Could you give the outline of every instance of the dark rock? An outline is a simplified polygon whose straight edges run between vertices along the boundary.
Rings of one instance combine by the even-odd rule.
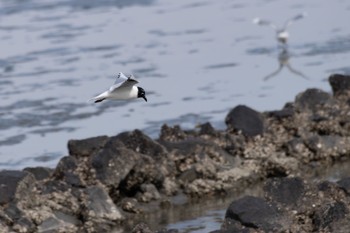
[[[138,224],[133,228],[131,233],[154,233],[149,227],[147,224],[143,223],[140,223]]]
[[[43,195],[56,192],[60,193],[68,191],[71,187],[70,185],[65,182],[58,180],[49,180],[45,182],[44,182],[42,186],[40,188]]]
[[[225,218],[223,224],[222,222],[221,230],[218,231],[218,233],[225,233],[234,232],[241,233],[246,232],[248,233],[249,231],[249,229],[248,228],[244,228],[240,222],[236,220],[229,218]]]
[[[46,179],[50,177],[53,171],[51,168],[41,167],[28,167],[24,169],[24,171],[29,172],[33,174],[36,180],[41,180]]]
[[[266,171],[266,178],[272,178],[285,177],[289,174],[287,174],[288,170],[288,166],[286,164],[282,164],[271,161],[266,161],[264,164],[264,168]]]
[[[4,212],[8,217],[10,219],[14,222],[21,218],[23,214],[21,210],[19,209],[18,209],[17,205],[13,203],[9,203],[4,209]]]
[[[169,125],[164,124],[161,128],[161,130],[159,140],[160,141],[177,142],[175,141],[183,140],[187,137],[185,132],[179,127],[181,126],[176,125],[172,127],[167,126]]]
[[[313,89],[308,89],[302,93],[298,94],[295,100],[295,106],[298,110],[302,111],[307,109],[312,111],[316,111],[317,107],[326,103],[331,100],[331,97],[329,93],[323,91],[318,89],[312,88]]]
[[[329,82],[332,88],[334,95],[342,94],[350,91],[350,76],[348,75],[334,74],[329,77]]]
[[[344,178],[338,181],[337,183],[341,188],[345,190],[348,195],[350,195],[350,177],[345,177],[347,178]]]
[[[347,213],[349,212],[346,206],[343,202],[339,201],[338,202],[332,203],[328,203],[317,209],[313,217],[313,222],[316,229],[315,230],[319,231],[327,227],[333,228],[331,226],[331,225],[336,224],[337,221],[344,218]],[[330,232],[334,232],[330,229],[329,228]]]
[[[330,155],[334,155],[338,154],[338,156],[347,151],[346,145],[343,140],[341,136],[335,135],[314,135],[309,137],[304,140],[305,144],[309,149],[317,154],[323,154],[327,155],[330,159]]]
[[[219,230],[211,231],[208,233],[255,233],[258,231],[255,231],[249,228],[244,228],[242,229],[223,230]]]
[[[119,141],[112,138],[106,144],[106,146],[98,153],[93,156],[91,162],[91,166],[95,169],[96,173],[96,178],[100,180],[103,183],[109,186],[117,189],[120,183],[129,173],[139,159],[141,155],[133,151],[128,149]]]
[[[180,231],[176,229],[161,229],[161,230],[154,232],[157,233],[179,233]]]
[[[292,206],[296,206],[301,198],[303,197],[305,189],[303,181],[299,178],[298,177],[296,178],[276,178],[268,179],[264,187],[264,190],[266,195],[269,200],[283,204]]]
[[[106,144],[108,140],[108,136],[97,136],[99,137],[94,137],[86,139],[80,140],[69,140],[68,145],[68,150],[70,155],[79,156],[90,156],[96,153]]]
[[[38,226],[38,231],[36,232],[43,233],[65,232],[69,233],[78,232],[78,225],[81,225],[80,221],[76,219],[76,217],[57,211],[54,213],[49,217],[43,220]]]
[[[318,114],[314,114],[311,118],[310,120],[317,123],[328,120],[330,118],[323,116],[322,116]]]
[[[4,170],[0,172],[0,205],[2,205],[10,202],[14,200],[19,200],[30,195],[31,192],[34,184],[35,180],[34,176],[30,173],[24,171]]]
[[[120,211],[115,205],[112,200],[104,189],[98,186],[91,186],[85,189],[86,199],[85,203],[84,203],[86,211],[84,211],[85,218],[91,221],[94,221],[98,223],[109,223],[113,221],[121,221],[124,217]]]
[[[83,182],[80,178],[78,174],[76,174],[76,173],[78,166],[78,162],[76,158],[77,157],[69,156],[64,156],[59,162],[53,174],[53,176],[57,179],[62,180],[69,184],[73,186],[80,187],[84,186]]]
[[[202,159],[209,158],[215,162],[235,164],[235,158],[234,158],[224,150],[214,143],[210,141],[199,138],[188,138],[181,141],[174,142],[170,142],[162,141],[161,142],[168,150],[172,152],[173,159],[180,171],[184,171],[192,167],[192,163]],[[191,164],[187,164],[188,161]]]
[[[121,202],[120,206],[124,211],[132,213],[141,213],[143,212],[141,208],[138,207],[138,203],[136,199],[132,198],[124,198]]]
[[[152,158],[148,156],[140,156],[140,157],[128,174],[120,183],[119,188],[122,193],[128,196],[134,196],[137,192],[141,191],[142,185],[146,183],[153,184],[158,188],[162,188],[163,184],[165,176],[166,176],[164,172],[167,168],[163,166],[161,162],[157,162]]]
[[[29,233],[38,231],[36,226],[31,220],[26,217],[22,217],[17,220],[16,221],[12,228],[17,232],[27,232]]]
[[[140,186],[140,190],[137,194],[136,197],[140,202],[149,202],[153,200],[157,200],[160,199],[160,195],[156,187],[152,184],[143,184]]]
[[[273,117],[279,119],[281,119],[291,117],[294,115],[294,105],[291,103],[287,104],[286,104],[282,110],[272,111],[268,112],[268,116]]]
[[[71,170],[70,171],[77,169],[78,165],[77,159],[74,157],[70,156],[66,156],[62,158],[61,159],[56,167],[55,171],[55,175],[62,173],[67,170]]]
[[[241,131],[245,136],[252,137],[258,135],[262,135],[264,132],[264,121],[262,115],[258,112],[248,107],[243,105],[239,105],[230,111],[228,115],[226,117],[225,121],[228,127],[237,131]]]
[[[326,192],[330,193],[334,192],[334,191],[336,184],[332,182],[328,181],[323,181],[317,185],[318,190],[323,191],[321,192]]]
[[[190,183],[196,179],[200,177],[198,175],[195,168],[193,167],[191,168],[190,168],[181,173],[179,177],[177,178],[184,183]]]
[[[226,212],[225,218],[230,218],[239,221],[243,225],[247,227],[261,229],[265,231],[270,231],[272,232],[281,229],[278,217],[280,214],[276,206],[268,204],[264,199],[256,197],[250,196],[246,196],[231,203]]]
[[[212,125],[208,122],[207,123],[200,125],[200,129],[199,134],[202,135],[216,135],[216,132]]]
[[[304,140],[300,138],[294,138],[289,141],[285,142],[285,144],[284,146],[288,154],[292,155],[295,154],[297,155],[302,153],[302,152],[306,147],[304,143]]]
[[[140,153],[151,156],[151,157],[158,156],[163,156],[166,152],[165,148],[155,141],[151,139],[151,138],[144,134],[139,130],[135,130],[131,132],[125,132],[120,134],[115,137],[116,140],[120,140],[125,146],[125,147],[134,151]]]

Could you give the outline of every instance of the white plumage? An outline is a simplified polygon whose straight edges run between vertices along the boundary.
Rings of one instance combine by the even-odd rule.
[[[100,102],[106,99],[119,100],[126,100],[130,99],[143,98],[146,102],[148,98],[146,98],[144,89],[135,85],[139,82],[131,75],[127,77],[121,72],[120,72],[117,77],[116,81],[115,82],[109,89],[98,95],[92,98],[91,101],[94,101],[95,103]]]

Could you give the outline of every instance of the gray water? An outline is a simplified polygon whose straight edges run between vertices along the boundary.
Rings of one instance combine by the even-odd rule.
[[[157,137],[162,124],[179,124],[184,128],[191,128],[198,124],[210,121],[217,129],[225,128],[224,119],[229,110],[240,103],[261,111],[280,109],[287,101],[293,101],[296,94],[313,86],[330,92],[327,77],[333,73],[350,73],[350,27],[350,2],[343,0],[276,1],[270,0],[235,1],[223,0],[103,0],[99,1],[87,0],[70,1],[66,0],[0,0],[0,169],[20,169],[27,166],[55,166],[60,158],[67,154],[66,144],[69,139],[80,139],[100,135],[112,136],[126,130],[141,129],[152,137]],[[129,74],[133,73],[147,93],[148,103],[140,99],[128,102],[106,101],[99,104],[87,103],[88,99],[109,87],[119,71]],[[308,16],[289,27],[290,37],[287,57],[279,51],[273,29],[252,24],[252,18],[259,17],[266,18],[281,26],[286,19],[304,11],[308,12]],[[281,62],[283,67],[278,71]]]

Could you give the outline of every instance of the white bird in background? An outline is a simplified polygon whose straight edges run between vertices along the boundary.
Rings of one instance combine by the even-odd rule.
[[[143,88],[136,86],[137,82],[139,81],[135,80],[133,74],[128,77],[126,77],[121,71],[118,75],[116,80],[114,84],[106,91],[97,96],[92,98],[90,101],[94,101],[96,103],[100,102],[106,99],[123,100],[142,98],[147,102],[146,94]]]
[[[284,45],[286,45],[287,41],[289,37],[289,32],[288,34],[287,28],[294,22],[303,18],[307,16],[307,14],[308,13],[304,12],[300,14],[299,14],[288,20],[287,20],[282,28],[278,28],[277,26],[270,22],[270,21],[258,18],[253,19],[253,23],[263,26],[269,26],[273,28],[276,32],[276,37],[278,41]]]

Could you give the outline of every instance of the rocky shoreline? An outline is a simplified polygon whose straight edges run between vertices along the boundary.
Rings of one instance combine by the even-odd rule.
[[[139,130],[125,132],[113,137],[101,136],[80,140],[72,140],[68,142],[69,155],[62,158],[55,169],[41,167],[27,168],[21,171],[0,170],[0,232],[108,232],[116,226],[125,227],[137,216],[167,208],[175,204],[172,197],[182,195],[189,199],[220,195],[227,195],[265,180],[264,197],[247,196],[235,201],[228,207],[223,225],[214,233],[244,232],[347,232],[350,227],[350,178],[345,178],[337,182],[310,182],[306,178],[314,175],[316,171],[348,158],[350,154],[350,76],[334,74],[329,79],[333,95],[318,89],[309,89],[297,95],[293,103],[287,103],[282,110],[260,113],[246,106],[237,106],[229,112],[225,120],[227,126],[227,130],[216,130],[208,123],[203,124],[192,130],[183,130],[177,126],[171,127],[164,125],[157,140],[153,140]],[[132,232],[153,232],[147,225],[134,223]],[[158,230],[160,232],[179,232],[176,230]]]

